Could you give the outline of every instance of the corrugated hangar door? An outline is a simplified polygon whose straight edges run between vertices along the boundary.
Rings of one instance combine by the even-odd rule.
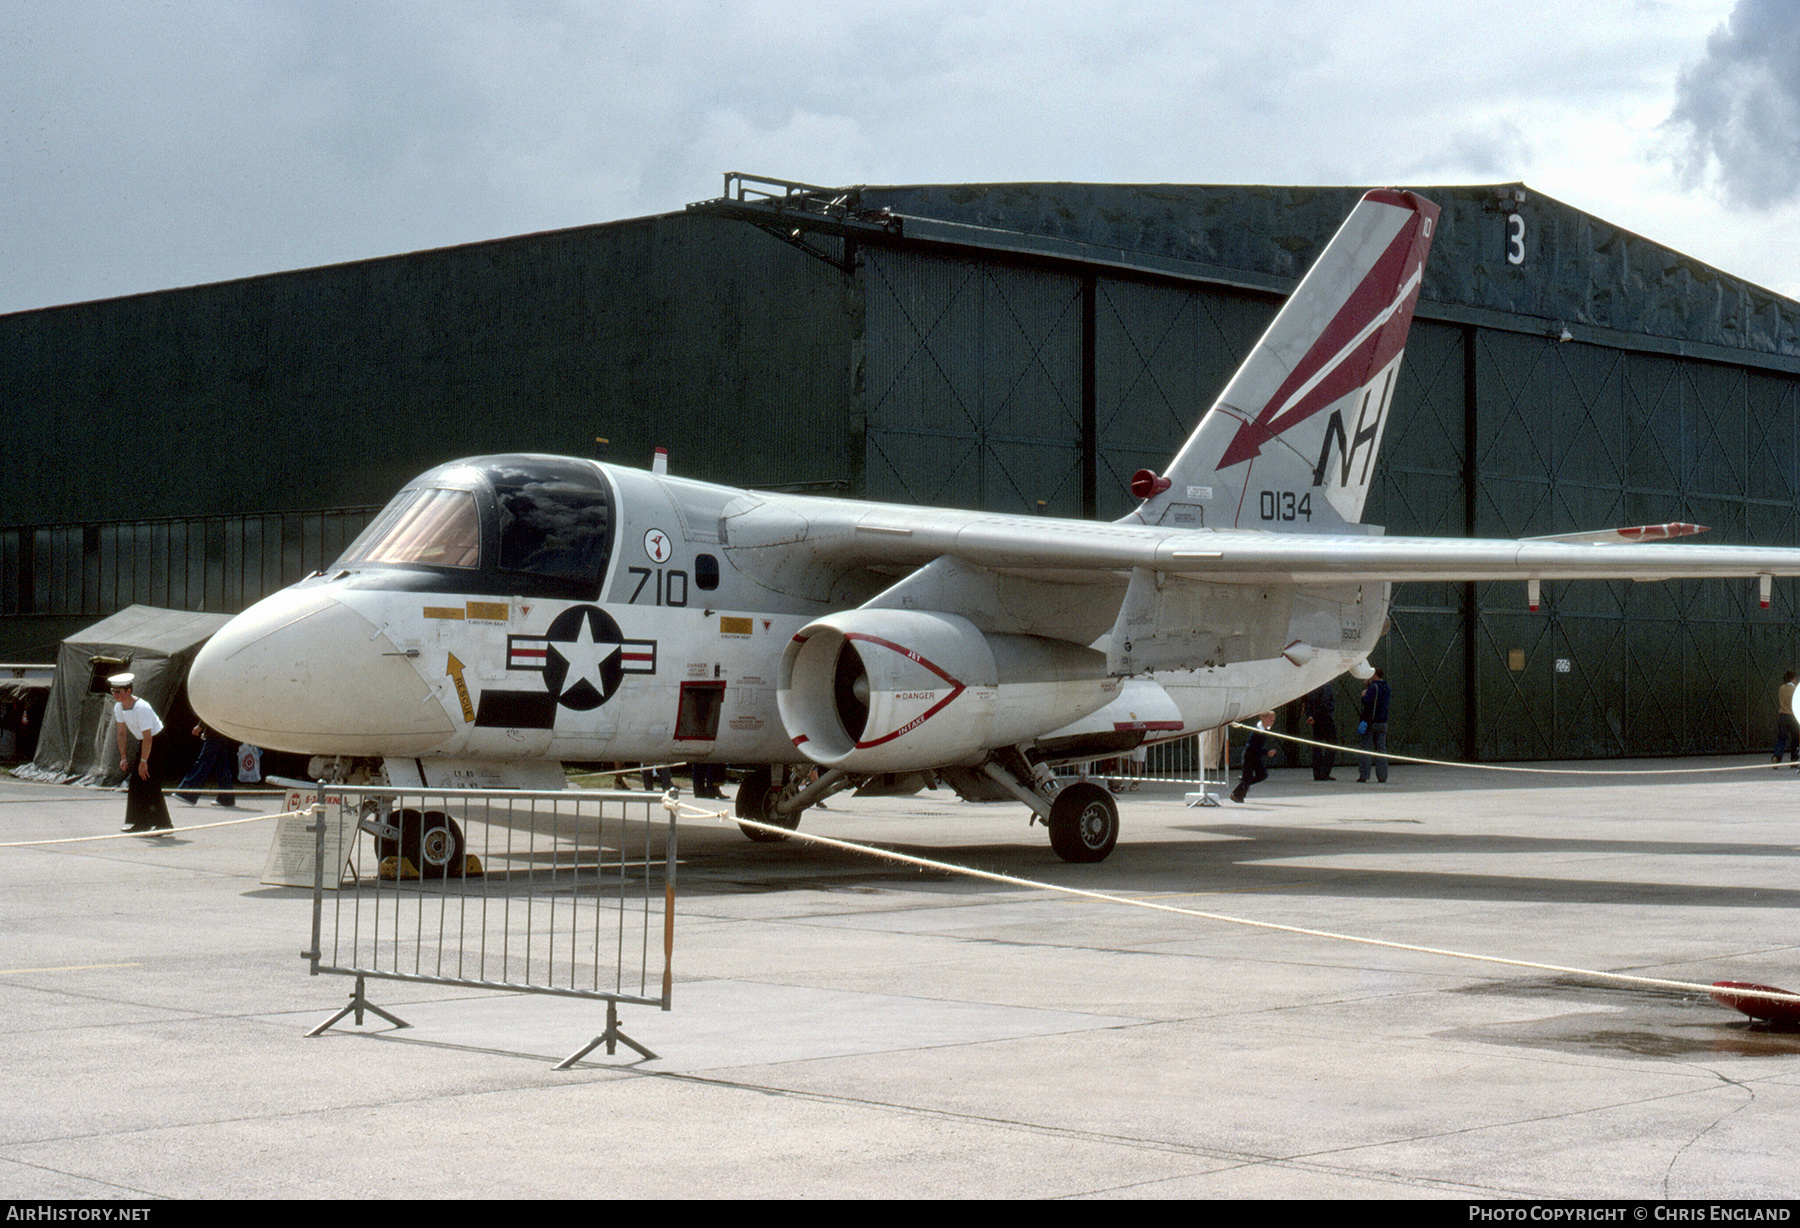
[[[1108,520],[1130,511],[1129,479],[1136,469],[1166,467],[1274,313],[1276,304],[1261,297],[1101,276],[1076,275],[870,247],[864,254],[864,402],[867,407],[867,494],[869,498],[1078,517],[1085,515],[1084,473],[1094,472],[1093,514]],[[1091,420],[1084,421],[1084,337],[1090,346]]]
[[[1514,537],[1680,519],[1713,526],[1712,540],[1725,543],[1792,544],[1794,395],[1787,381],[1754,375],[1742,368],[1642,354],[1518,334],[1477,333],[1476,497],[1473,530],[1479,536]],[[1735,752],[1772,734],[1773,694],[1788,637],[1767,632],[1791,617],[1792,596],[1778,584],[1776,609],[1760,611],[1754,580],[1544,583],[1542,611],[1531,614],[1521,584],[1478,584],[1472,668],[1476,710],[1475,753],[1484,760]]]
[[[1130,476],[1140,468],[1162,473],[1275,314],[1276,304],[1266,300],[1165,284],[1097,278],[1095,289],[1095,409],[1097,448],[1097,514],[1106,519],[1121,517],[1137,504],[1129,493]]]
[[[1082,280],[1076,276],[882,248],[868,248],[863,252],[864,317],[865,490],[870,499],[1026,513],[1072,516],[1082,515]]]
[[[1415,319],[1384,436],[1381,467],[1365,508],[1365,522],[1382,525],[1389,536],[1466,536],[1466,333],[1453,326]],[[1395,587],[1389,629],[1371,659],[1386,670],[1394,689],[1392,727],[1396,745],[1429,757],[1462,758],[1469,700],[1466,684],[1465,584],[1412,581]],[[1354,703],[1362,684],[1348,678],[1339,682],[1339,703]]]
[[[1474,534],[1512,538],[1630,524],[1625,504],[1631,446],[1626,431],[1622,352],[1528,335],[1482,331],[1475,334],[1476,399]],[[1625,675],[1627,583],[1621,582],[1544,583],[1540,612],[1530,613],[1525,585],[1515,582],[1474,585],[1476,612],[1472,665],[1475,684],[1475,752],[1480,759],[1527,759],[1618,755],[1626,749],[1621,683]]]
[[[1796,418],[1800,403],[1793,381],[1732,366],[1631,354],[1623,365],[1632,449],[1629,506],[1637,520],[1678,518],[1713,526],[1707,539],[1725,544],[1796,545]],[[1800,667],[1792,656],[1795,597],[1793,581],[1775,582],[1770,610],[1760,609],[1755,580],[1718,580],[1625,586],[1632,632],[1627,649],[1624,708],[1630,753],[1729,753],[1773,742],[1776,689],[1782,670]]]

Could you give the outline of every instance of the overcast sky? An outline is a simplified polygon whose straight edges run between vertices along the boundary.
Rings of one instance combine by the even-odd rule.
[[[1325,3],[1312,0],[1113,0],[1105,5],[1058,0],[655,0],[367,0],[0,0],[0,313],[673,210],[718,194],[728,169],[825,185],[1040,180],[1123,182],[1398,184],[1525,182],[1550,196],[1800,299],[1800,0],[1546,0]]]

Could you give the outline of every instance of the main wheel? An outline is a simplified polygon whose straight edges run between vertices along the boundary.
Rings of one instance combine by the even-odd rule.
[[[800,811],[782,815],[774,809],[784,790],[775,784],[773,770],[769,765],[761,765],[750,771],[739,786],[734,803],[734,811],[739,818],[775,825],[792,831],[798,827]],[[747,838],[755,842],[771,843],[785,841],[788,837],[786,833],[740,824],[740,829]]]
[[[1088,781],[1078,781],[1063,788],[1053,800],[1048,824],[1052,849],[1065,861],[1076,863],[1092,863],[1104,860],[1114,848],[1119,834],[1119,822],[1117,804],[1105,788]]]

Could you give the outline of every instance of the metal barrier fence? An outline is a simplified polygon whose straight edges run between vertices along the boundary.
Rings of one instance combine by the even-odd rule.
[[[351,1004],[307,1034],[318,1035],[349,1014],[374,1013],[400,1027],[407,1024],[367,1000],[364,983],[370,978],[602,1000],[607,1003],[607,1030],[557,1066],[564,1069],[604,1042],[610,1055],[620,1041],[650,1059],[656,1055],[618,1030],[619,1003],[671,1009],[676,841],[675,813],[658,794],[603,791],[501,791],[320,785],[313,826],[317,852],[310,973],[355,976]]]
[[[1229,770],[1224,755],[1229,739],[1227,730],[1215,729],[1146,747],[1145,763],[1140,767],[1133,765],[1128,755],[1062,764],[1055,769],[1057,776],[1065,778],[1089,777],[1103,780],[1116,788],[1135,789],[1138,781],[1193,783],[1197,791],[1190,795],[1190,804],[1217,805],[1216,797],[1229,791]]]

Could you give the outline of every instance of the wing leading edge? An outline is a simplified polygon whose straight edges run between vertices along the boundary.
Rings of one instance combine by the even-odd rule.
[[[1688,545],[1663,542],[1636,544],[1550,542],[1524,540],[1309,536],[1243,533],[1219,533],[1166,539],[1151,547],[1152,560],[1136,565],[1222,583],[1260,583],[1277,580],[1300,584],[1420,581],[1463,581],[1565,579],[1605,579],[1652,580],[1800,575],[1800,549]]]
[[[1326,584],[1390,581],[1462,581],[1550,579],[1661,579],[1800,575],[1800,549],[1692,544],[1676,541],[1573,541],[1388,537],[1374,531],[1321,534],[1274,533],[1250,530],[1180,531],[1160,527],[1061,520],[831,501],[821,501],[803,515],[777,514],[787,528],[779,547],[842,564],[913,569],[946,557],[988,569],[1063,573],[1066,581],[1116,582],[1118,573],[1141,567],[1214,582]],[[746,529],[755,511],[733,520],[732,545],[749,544]]]

